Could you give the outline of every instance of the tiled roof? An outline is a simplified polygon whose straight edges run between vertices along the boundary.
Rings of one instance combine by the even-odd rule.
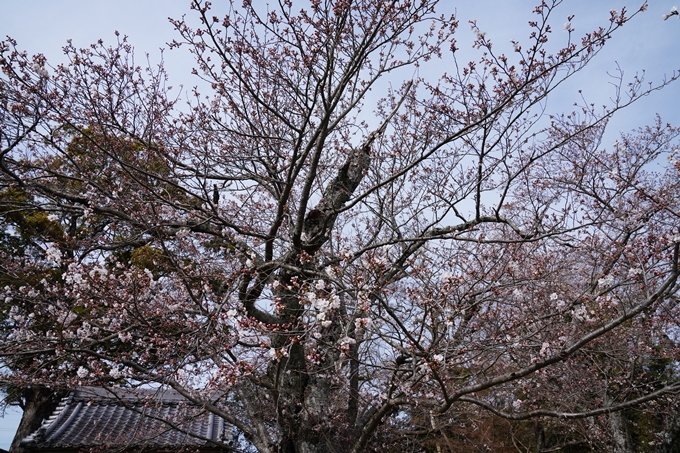
[[[31,451],[75,450],[96,447],[109,447],[123,450],[143,446],[145,450],[152,449],[174,451],[182,447],[206,447],[210,450],[215,449],[208,439],[218,441],[224,438],[225,424],[223,419],[188,402],[179,394],[173,391],[160,391],[151,389],[119,390],[115,392],[96,388],[84,388],[72,392],[60,402],[57,408],[38,430],[22,441],[21,445]]]

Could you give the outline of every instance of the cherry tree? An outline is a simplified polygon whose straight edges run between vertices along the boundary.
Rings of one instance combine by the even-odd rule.
[[[619,411],[635,407],[662,412],[680,389],[675,371],[652,374],[650,363],[677,361],[680,159],[673,145],[680,131],[661,120],[603,144],[607,122],[618,111],[675,80],[675,74],[655,85],[621,76],[610,105],[599,108],[581,99],[572,113],[547,114],[545,101],[562,83],[584,68],[627,22],[646,9],[612,11],[602,27],[577,38],[572,27],[549,42],[559,0],[538,5],[527,42],[514,42],[511,55],[496,53],[488,36],[472,22],[479,60],[464,63],[457,58],[457,19],[438,14],[436,1],[312,1],[304,8],[282,0],[262,11],[247,1],[217,17],[208,2],[193,0],[193,18],[173,20],[179,37],[170,45],[190,48],[210,95],[169,86],[162,67],[139,67],[124,36],[112,48],[100,41],[87,49],[63,48],[69,63],[51,67],[42,55],[27,56],[11,38],[2,43],[0,89],[0,188],[5,237],[18,239],[27,218],[40,219],[40,228],[22,235],[31,253],[2,253],[2,334],[0,349],[6,386],[59,388],[158,385],[170,387],[233,426],[243,441],[221,447],[266,452],[370,451],[427,433],[445,433],[458,414],[490,413],[510,420],[590,419],[607,421],[613,447],[625,452],[627,442]],[[443,68],[438,79],[418,75],[426,69]]]

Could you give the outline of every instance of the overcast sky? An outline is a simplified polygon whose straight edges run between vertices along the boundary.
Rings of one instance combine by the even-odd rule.
[[[19,46],[30,54],[43,52],[52,66],[63,61],[61,47],[71,38],[76,47],[85,47],[101,38],[107,43],[115,42],[114,30],[129,37],[129,42],[134,45],[140,62],[145,53],[149,53],[151,62],[156,64],[160,59],[160,49],[177,36],[167,18],[192,17],[187,0],[0,0],[0,40],[8,35],[17,40]],[[628,77],[645,70],[647,80],[656,82],[680,68],[680,21],[676,16],[665,22],[662,18],[679,0],[651,0],[649,9],[624,28],[606,46],[593,64],[560,92],[558,98],[550,101],[549,111],[560,111],[578,99],[578,89],[582,89],[587,100],[603,104],[614,92],[607,74],[616,70],[618,64]],[[497,48],[509,47],[510,39],[525,41],[530,31],[526,22],[534,17],[531,12],[538,0],[441,0],[443,12],[457,11],[461,26],[458,41],[460,58],[465,58],[472,42],[467,21],[476,18],[478,25],[496,44]],[[566,43],[568,34],[561,29],[568,15],[575,14],[572,24],[575,37],[592,30],[598,25],[607,25],[609,10],[628,5],[629,10],[637,10],[643,2],[626,0],[565,0],[555,13],[553,40],[557,43]],[[661,92],[648,96],[631,109],[617,116],[610,126],[613,134],[650,123],[658,112],[666,122],[679,126],[680,82]],[[185,49],[167,51],[164,57],[171,84],[195,85],[191,75],[192,61]],[[0,422],[0,448],[8,449],[20,415],[8,413]],[[227,0],[212,0],[217,5]],[[252,0],[265,5],[266,0]]]

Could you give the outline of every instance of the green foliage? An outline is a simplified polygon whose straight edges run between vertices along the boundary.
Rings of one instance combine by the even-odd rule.
[[[20,255],[26,252],[27,248],[34,246],[41,241],[63,241],[64,232],[59,222],[50,220],[47,212],[36,207],[33,198],[18,187],[9,187],[0,193],[0,249],[14,255]]]
[[[168,264],[168,260],[163,251],[149,245],[145,245],[134,249],[130,254],[129,263],[141,269],[147,269],[152,272],[155,278],[158,278],[167,268]]]

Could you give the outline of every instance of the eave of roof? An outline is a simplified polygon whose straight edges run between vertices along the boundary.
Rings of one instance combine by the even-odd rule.
[[[39,429],[21,442],[22,447],[43,451],[59,449],[66,450],[108,446],[125,449],[143,445],[147,448],[162,449],[175,449],[179,447],[209,447],[215,444],[209,441],[223,441],[225,428],[224,420],[190,403],[175,391],[160,391],[153,389],[118,390],[112,391],[99,388],[83,388],[71,392],[67,397],[63,398],[54,412]]]

